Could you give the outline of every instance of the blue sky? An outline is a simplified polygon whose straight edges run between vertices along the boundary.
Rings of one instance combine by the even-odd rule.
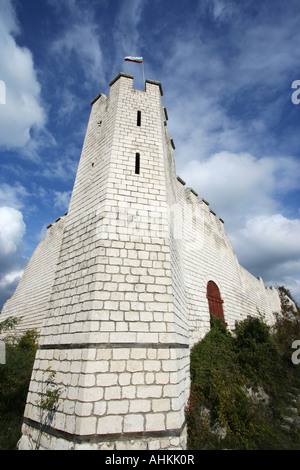
[[[256,276],[261,275],[267,285],[285,285],[300,303],[300,105],[292,102],[293,82],[300,79],[300,6],[298,0],[14,0],[0,0],[0,169],[0,306],[13,292],[33,250],[45,234],[46,226],[67,211],[90,111],[90,101],[100,92],[108,94],[110,81],[121,71],[135,75],[134,88],[143,89],[141,65],[124,62],[125,55],[144,56],[145,77],[161,81],[164,93],[163,104],[168,110],[168,127],[176,146],[175,157],[177,172],[199,195],[209,201],[211,208],[225,220],[225,226],[241,264]]]

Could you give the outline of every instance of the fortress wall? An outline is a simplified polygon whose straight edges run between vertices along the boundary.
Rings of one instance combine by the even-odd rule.
[[[174,143],[169,134],[166,124],[166,111],[162,107],[162,112],[163,116],[162,121],[164,124],[163,132],[164,156],[167,194],[168,216],[168,234],[170,242],[170,255],[173,305],[174,316],[173,327],[179,332],[183,332],[184,338],[184,342],[189,345],[189,314],[185,288],[182,257],[183,255],[181,242],[181,238],[176,235],[176,225],[175,221],[178,215],[178,205],[177,182],[174,155]],[[184,409],[188,402],[190,387],[190,376],[189,365],[190,361],[189,354],[189,348],[179,351],[182,355],[182,359],[180,358],[179,364],[183,362],[183,367],[179,365],[179,373],[181,389],[178,401],[178,405],[183,413],[182,418],[184,422]]]
[[[209,208],[209,204],[204,200],[198,198],[194,191],[189,188],[185,188],[179,178],[177,187],[181,206],[182,221],[183,259],[185,286],[189,304],[191,345],[200,340],[210,328],[210,318],[208,301],[206,295],[207,283],[211,280],[217,284],[223,301],[223,309],[225,320],[231,330],[235,328],[235,322],[244,319],[249,315],[254,316],[262,316],[267,323],[273,323],[275,318],[273,314],[280,311],[280,305],[278,293],[275,289],[266,289],[262,280],[256,278],[242,267],[240,265],[225,230],[223,221]]]
[[[20,322],[16,327],[16,332],[24,332],[31,329],[41,330],[42,325],[49,300],[62,241],[64,228],[67,216],[64,216],[49,226],[45,238],[39,243],[31,257],[13,296],[5,303],[0,316],[0,323],[9,317],[14,317],[21,318]]]
[[[208,281],[213,280],[221,291],[225,321],[232,330],[236,321],[251,315],[263,315],[270,323],[280,303],[277,291],[265,288],[261,279],[257,279],[240,266],[224,228],[224,223],[195,192],[176,176],[173,150],[175,146],[166,127],[167,114],[161,103],[162,88],[159,82],[147,80],[144,91],[132,89],[133,76],[121,72],[110,84],[109,97],[100,94],[92,102],[92,108],[67,216],[49,228],[46,238],[36,249],[13,298],[6,304],[17,306],[19,301],[28,308],[27,325],[37,325],[41,333],[28,394],[20,449],[27,449],[37,440],[40,416],[38,402],[49,368],[56,373],[55,382],[62,390],[58,409],[42,439],[41,449],[184,449],[186,445],[186,430],[184,409],[188,399],[190,382],[189,374],[190,348],[210,330],[210,316],[206,289]],[[41,328],[43,312],[45,317]]]
[[[98,119],[97,100],[93,105],[91,116],[71,200],[66,228],[48,311],[42,331],[27,400],[21,448],[29,447],[27,434],[36,439],[39,414],[36,404],[48,366],[56,372],[56,383],[64,388],[59,411],[55,414],[48,440],[47,447],[59,446],[57,436],[66,441],[85,443],[90,449],[92,440],[99,450],[110,446],[128,448],[154,448],[167,442],[169,447],[185,448],[184,404],[187,400],[186,385],[189,363],[189,335],[181,312],[173,306],[176,302],[172,282],[172,265],[175,261],[175,247],[170,245],[165,167],[164,160],[160,86],[158,82],[146,81],[146,91],[132,90],[132,76],[121,74],[111,84],[110,94],[100,129],[94,126]],[[109,164],[106,143],[99,138],[103,128],[110,135]],[[92,162],[95,176],[88,186],[86,182]],[[139,174],[135,170],[135,158],[137,152],[141,157]],[[142,111],[142,125],[137,128],[136,119],[138,110]],[[103,178],[101,186],[96,174]]]
[[[181,236],[176,233],[177,227],[176,218],[177,220],[179,205],[178,203],[177,182],[174,155],[174,145],[173,141],[170,137],[166,124],[165,117],[165,109],[162,108],[164,126],[163,130],[164,138],[163,143],[164,145],[166,186],[167,190],[168,222],[168,236],[170,240],[171,271],[172,281],[172,289],[176,319],[174,323],[176,328],[182,328],[186,335],[189,331],[189,321],[188,306],[185,291],[183,269]],[[185,340],[188,342],[188,338]]]

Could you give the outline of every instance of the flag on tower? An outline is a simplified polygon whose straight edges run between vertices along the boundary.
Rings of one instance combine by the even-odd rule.
[[[143,57],[137,57],[127,56],[123,59],[126,61],[128,61],[138,63],[143,63]]]

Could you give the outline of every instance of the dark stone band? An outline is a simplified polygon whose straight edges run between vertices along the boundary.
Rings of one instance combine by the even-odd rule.
[[[45,344],[38,347],[39,350],[50,350],[57,349],[61,350],[66,349],[106,349],[129,348],[133,348],[139,349],[144,348],[155,349],[188,349],[190,344],[172,343],[66,343],[64,344]]]
[[[182,433],[185,427],[186,423],[184,422],[181,428],[159,431],[128,432],[126,433],[102,434],[80,435],[74,433],[74,434],[64,431],[56,429],[50,426],[43,427],[43,432],[44,432],[55,437],[64,439],[70,442],[79,443],[95,443],[104,442],[125,441],[135,439],[153,438],[174,437],[179,437]],[[23,423],[27,425],[36,429],[40,430],[40,423],[34,420],[24,417]]]

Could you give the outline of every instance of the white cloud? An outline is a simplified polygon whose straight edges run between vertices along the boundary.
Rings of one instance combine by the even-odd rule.
[[[18,284],[23,274],[24,270],[22,269],[23,270],[14,271],[10,273],[7,274],[0,279],[0,288],[7,288],[9,285],[17,283]]]
[[[24,222],[22,213],[18,210],[11,207],[0,207],[0,218],[1,222],[0,229],[0,255],[6,255],[11,253],[15,253],[21,242],[26,230],[26,226]]]
[[[40,101],[40,85],[37,79],[36,72],[34,68],[33,58],[31,53],[27,48],[18,46],[15,40],[15,36],[19,30],[14,10],[10,0],[3,0],[0,4],[0,48],[1,52],[0,71],[0,79],[4,81],[6,86],[6,104],[0,105],[0,146],[7,148],[15,148],[22,147],[30,141],[31,133],[32,128],[42,128],[45,122],[45,114]]]
[[[142,45],[140,39],[140,31],[138,27],[143,9],[143,0],[132,0],[129,2],[123,2],[117,16],[114,31],[115,42],[122,51],[122,56],[131,55],[140,55],[140,49]]]
[[[275,207],[275,202],[273,199],[273,193],[276,186],[275,171],[279,162],[267,158],[257,159],[253,155],[246,153],[237,154],[224,151],[213,155],[208,159],[203,161],[193,160],[187,163],[182,169],[180,175],[187,183],[187,185],[192,187],[211,204],[213,209],[217,211],[222,218],[229,216],[232,222],[232,217],[245,219],[251,215],[259,213],[270,213]]]
[[[241,7],[237,2],[218,0],[205,0],[200,2],[195,13],[200,18],[208,14],[214,23],[210,30],[191,28],[185,31],[180,27],[170,44],[160,79],[166,84],[164,99],[169,117],[168,127],[176,146],[175,155],[177,172],[199,195],[207,200],[214,211],[225,220],[225,228],[242,265],[256,275],[261,275],[266,283],[287,285],[295,295],[293,288],[299,293],[300,253],[300,220],[287,214],[295,213],[296,200],[289,197],[293,191],[300,191],[300,162],[298,158],[298,144],[289,122],[289,105],[291,114],[295,110],[290,103],[292,81],[298,78],[294,71],[300,55],[299,50],[289,53],[292,44],[296,44],[299,37],[298,16],[293,17],[282,5],[275,25],[266,14],[266,1],[257,9],[250,4]],[[277,133],[283,136],[281,140]]]
[[[275,263],[281,262],[282,263],[292,262],[294,263],[300,260],[300,219],[289,219],[280,214],[274,214],[269,216],[263,216],[263,215],[248,219],[244,227],[236,234],[237,241],[237,245],[242,244],[247,247],[248,251],[256,252],[256,257],[261,260],[266,259],[272,260]],[[252,243],[249,248],[250,241]]]
[[[289,131],[281,143],[276,134],[277,125],[279,133],[283,130],[289,111],[292,80],[299,78],[294,65],[300,61],[300,50],[292,47],[299,41],[298,17],[290,15],[292,10],[276,3],[276,18],[276,23],[271,21],[267,13],[267,3],[263,2],[258,9],[249,3],[242,6],[237,2],[218,0],[201,0],[194,15],[199,18],[197,27],[193,22],[190,29],[179,28],[176,35],[169,37],[169,49],[165,50],[164,65],[160,73],[160,79],[169,85],[164,87],[170,121],[169,125],[175,139],[177,159],[180,164],[191,159],[207,158],[212,154],[223,150],[238,153],[247,151],[256,155],[263,153],[278,154],[278,146],[293,147],[294,153],[298,152],[298,143]],[[210,19],[214,20],[211,29],[206,29],[202,18],[209,13]],[[229,20],[230,27],[219,24],[221,20]]]
[[[90,82],[96,80],[97,82],[103,78],[103,61],[102,52],[96,32],[97,26],[92,24],[73,24],[70,29],[65,32],[63,36],[54,42],[52,48],[53,53],[58,55],[60,57],[64,56],[64,66],[68,63],[72,63],[72,57],[75,55],[80,65],[86,80]]]
[[[17,183],[13,186],[3,182],[0,186],[0,205],[12,207],[16,209],[21,209],[24,207],[25,199],[29,194],[27,190],[24,186],[19,183]]]
[[[73,180],[75,176],[78,164],[78,156],[79,150],[71,146],[63,150],[65,151],[64,158],[57,158],[52,161],[45,161],[44,166],[42,170],[39,174],[46,178],[59,180],[66,181]]]
[[[281,214],[273,214],[269,216],[259,216],[247,219],[245,226],[236,231],[231,235],[231,239],[242,265],[252,272],[256,276],[260,275],[268,285],[284,285],[290,289],[295,298],[300,303],[299,286],[300,260],[300,219],[289,219]]]
[[[199,10],[202,15],[206,9],[209,12],[214,21],[219,22],[225,22],[231,18],[233,14],[236,9],[236,5],[232,1],[228,0],[225,1],[221,0],[201,0],[198,6]]]
[[[233,10],[233,4],[229,1],[226,3],[221,0],[214,0],[213,3],[213,14],[215,19],[217,20],[221,20],[223,21],[231,17]]]
[[[22,255],[22,243],[26,228],[25,224],[23,220],[23,216],[21,212],[15,208],[3,206],[4,207],[0,207],[0,308],[5,300],[12,295],[18,283],[28,261],[29,260]]]
[[[287,286],[300,303],[299,286],[295,278],[300,274],[300,220],[288,218],[278,211],[284,210],[277,196],[286,194],[291,190],[299,188],[299,162],[290,157],[284,158],[256,158],[248,153],[237,154],[224,151],[213,155],[205,160],[192,160],[187,163],[179,174],[186,181],[187,185],[193,188],[210,203],[211,208],[225,220],[225,229],[238,256],[240,263],[254,275],[260,275],[268,285],[278,284]]]
[[[57,208],[66,211],[68,208],[72,191],[54,191],[54,208]]]

